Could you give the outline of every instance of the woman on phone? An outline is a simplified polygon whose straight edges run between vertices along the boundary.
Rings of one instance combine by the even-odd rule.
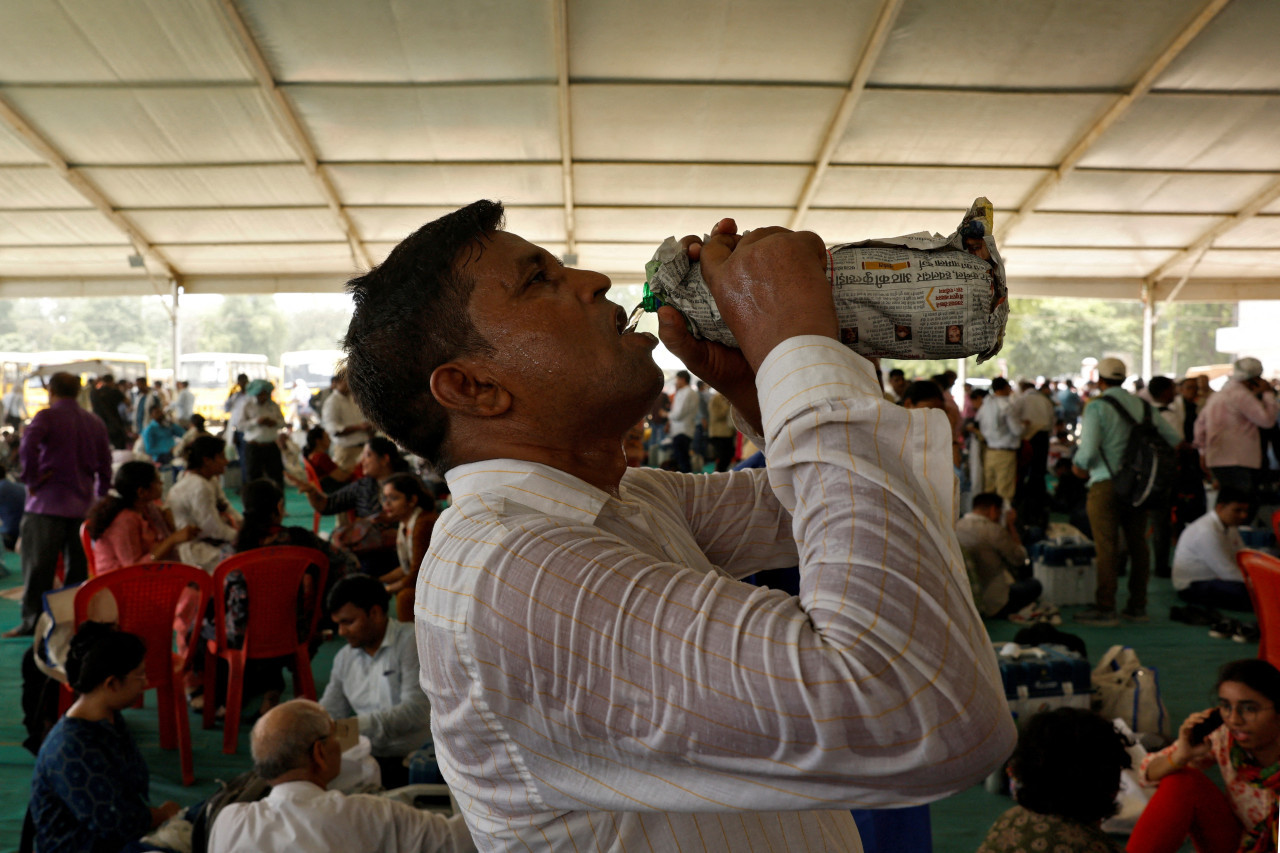
[[[1262,659],[1247,659],[1226,663],[1220,670],[1216,687],[1218,706],[1191,714],[1180,728],[1175,744],[1147,757],[1140,768],[1147,781],[1160,784],[1133,831],[1127,849],[1131,853],[1177,852],[1189,835],[1199,853],[1272,853],[1276,852],[1277,796],[1280,780],[1280,670]],[[1228,789],[1225,796],[1203,771],[1217,764]]]

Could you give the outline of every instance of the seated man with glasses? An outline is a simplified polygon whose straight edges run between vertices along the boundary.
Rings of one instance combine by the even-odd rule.
[[[363,794],[345,795],[325,788],[341,772],[342,754],[333,720],[319,704],[308,700],[295,700],[277,706],[257,721],[252,731],[251,750],[257,772],[273,786],[267,798],[254,802],[228,805],[218,814],[210,833],[209,853],[229,853],[276,850],[304,853],[335,850],[418,851],[462,853],[476,849],[460,814],[450,818],[381,797]]]
[[[1280,786],[1280,670],[1262,659],[1230,661],[1220,669],[1217,684],[1218,707],[1191,714],[1180,728],[1176,743],[1145,758],[1140,771],[1146,780],[1160,785],[1141,815],[1126,848],[1129,853],[1154,853],[1179,850],[1189,835],[1200,852],[1276,851],[1277,790]],[[1225,796],[1203,771],[1217,764],[1226,786]]]

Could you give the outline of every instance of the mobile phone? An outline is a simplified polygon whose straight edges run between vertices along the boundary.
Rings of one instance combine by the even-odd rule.
[[[1190,732],[1189,739],[1192,745],[1199,745],[1214,731],[1221,726],[1223,721],[1221,713],[1218,709],[1214,709],[1207,718],[1193,727]]]

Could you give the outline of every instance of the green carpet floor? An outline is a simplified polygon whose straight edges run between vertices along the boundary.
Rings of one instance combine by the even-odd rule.
[[[1159,670],[1163,696],[1176,726],[1189,713],[1212,704],[1211,688],[1217,668],[1226,661],[1254,655],[1256,648],[1207,637],[1207,629],[1169,621],[1168,608],[1177,601],[1168,580],[1151,580],[1151,623],[1106,629],[1072,626],[1068,607],[1062,629],[1078,635],[1087,643],[1090,659],[1096,662],[1110,645],[1118,643],[1135,647],[1144,663]],[[130,709],[124,713],[151,767],[151,796],[154,803],[170,799],[185,804],[201,800],[216,790],[216,780],[229,778],[250,767],[247,727],[242,730],[238,753],[232,757],[221,753],[221,730],[203,731],[196,716],[191,718],[197,782],[189,788],[181,785],[177,753],[159,750],[154,693],[144,709]],[[28,796],[33,758],[21,745],[26,733],[22,726],[20,660],[30,640],[0,640],[0,739],[0,853],[16,850]],[[960,853],[976,850],[992,822],[1013,803],[1007,797],[988,794],[980,785],[930,806],[935,852]],[[319,690],[323,689],[339,640],[324,644],[312,664]],[[287,523],[311,528],[311,514],[303,499],[290,489]],[[11,573],[0,581],[0,589],[21,585],[16,554],[4,554],[4,564]],[[16,602],[0,599],[0,630],[17,623],[19,607]],[[1018,627],[1002,621],[988,624],[994,640],[1011,640]],[[248,710],[256,708],[256,699],[246,699]]]

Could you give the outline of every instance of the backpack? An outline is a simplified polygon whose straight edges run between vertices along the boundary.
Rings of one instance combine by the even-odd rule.
[[[1109,649],[1092,672],[1093,698],[1093,709],[1106,719],[1121,718],[1133,733],[1157,736],[1167,742],[1172,739],[1175,730],[1161,695],[1158,669],[1151,667],[1144,667],[1133,648],[1117,645]]]
[[[1144,400],[1140,400],[1144,408],[1143,422],[1136,421],[1123,404],[1113,397],[1103,396],[1098,399],[1109,403],[1128,425],[1130,429],[1128,441],[1117,472],[1102,453],[1102,459],[1111,477],[1115,494],[1120,501],[1138,509],[1148,509],[1163,496],[1170,493],[1176,478],[1177,456],[1175,450],[1159,431],[1154,422],[1152,407]]]
[[[219,780],[219,790],[201,805],[193,821],[192,838],[192,853],[207,853],[209,837],[214,821],[225,806],[235,803],[248,803],[263,799],[271,792],[271,786],[253,770],[236,775],[229,783]]]

